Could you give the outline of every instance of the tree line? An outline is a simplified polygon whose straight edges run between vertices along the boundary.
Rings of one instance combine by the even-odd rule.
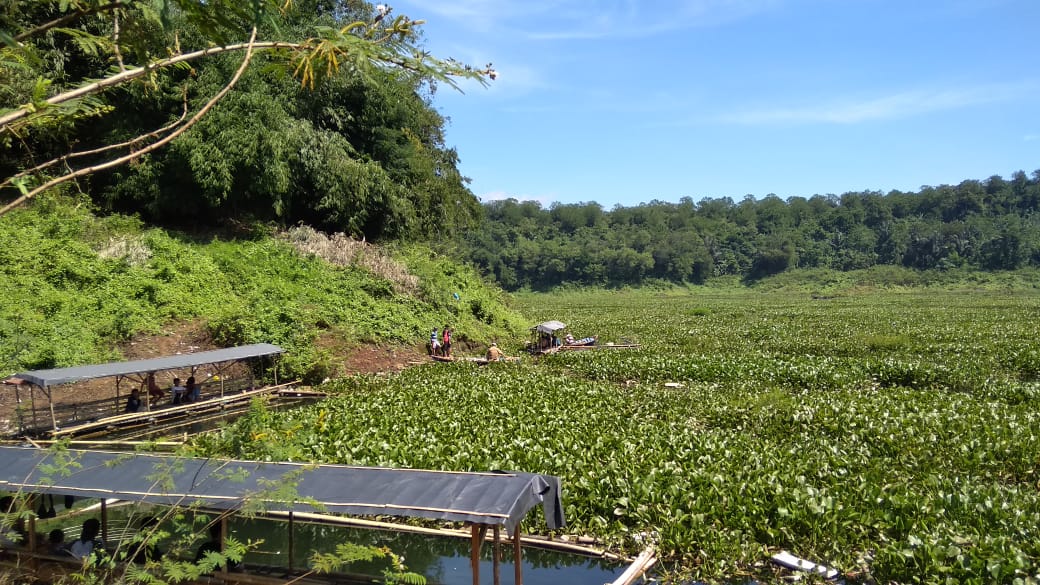
[[[678,204],[656,201],[632,207],[617,206],[609,211],[597,203],[553,204],[544,209],[538,202],[510,199],[485,203],[485,222],[463,236],[463,255],[508,290],[523,288],[546,289],[565,283],[600,286],[639,284],[655,279],[679,283],[702,283],[714,276],[734,275],[750,281],[796,268],[823,268],[846,271],[890,264],[918,270],[964,268],[992,271],[1040,266],[1040,169],[1029,176],[1019,170],[1008,181],[999,176],[964,181],[957,185],[925,186],[917,192],[892,191],[886,194],[872,191],[782,199],[772,194],[760,199],[749,196],[738,202],[730,198],[681,199]]]

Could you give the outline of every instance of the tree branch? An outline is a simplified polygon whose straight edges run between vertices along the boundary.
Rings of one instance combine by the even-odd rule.
[[[195,124],[221,99],[233,88],[247,68],[253,54],[257,30],[255,26],[252,30],[249,42],[245,44],[246,54],[238,69],[231,80],[182,126],[174,132],[160,140],[140,150],[98,165],[83,168],[64,176],[56,178],[26,193],[0,209],[0,217],[41,192],[81,176],[114,167],[136,159],[167,144],[185,132]]]
[[[157,68],[161,68],[221,53],[246,49],[278,49],[283,48],[296,49],[301,48],[301,44],[275,41],[254,43],[243,43],[211,48],[172,57],[158,61],[147,66],[130,69],[99,81],[51,97],[44,102],[49,106],[55,106],[84,96],[89,95],[143,76]],[[0,117],[0,130],[6,130],[7,126],[36,112],[37,108],[30,104],[21,107],[5,115]]]
[[[72,159],[99,154],[111,150],[129,147],[162,134],[180,125],[186,118],[188,113],[187,88],[185,88],[182,114],[177,120],[163,127],[146,134],[141,135],[127,141],[87,151],[73,152],[51,160],[20,172],[0,182],[0,189],[9,186],[17,179],[35,174],[57,164],[64,163]]]
[[[53,28],[61,26],[79,18],[89,15],[116,9],[125,5],[120,0],[112,3],[99,6],[90,9],[77,11],[66,15],[35,28],[24,32],[14,37],[14,40],[20,42],[30,37],[41,33]]]

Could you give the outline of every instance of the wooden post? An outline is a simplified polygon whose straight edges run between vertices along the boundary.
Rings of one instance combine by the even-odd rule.
[[[290,575],[293,571],[294,543],[294,511],[290,508],[288,520],[288,572]]]
[[[18,417],[19,433],[24,433],[25,428],[24,421],[24,417],[22,411],[20,407],[21,402],[19,389],[21,384],[15,385],[16,400],[15,405],[16,413]],[[31,393],[31,386],[30,391]]]
[[[35,429],[39,429],[39,423],[38,425],[36,414],[35,399],[35,395],[34,388],[30,385],[30,403],[32,414],[33,425]],[[52,412],[52,419],[53,417],[53,410]]]
[[[39,571],[39,559],[37,555],[36,514],[30,513],[28,522],[27,535],[28,540],[27,544],[31,560],[30,567],[34,575]],[[31,512],[36,509],[36,501],[37,497],[42,501],[43,495],[31,496],[28,499],[28,505]]]
[[[120,408],[119,409],[120,401],[120,390],[121,382],[124,376],[116,376],[116,396],[114,404],[114,414],[119,414]]]
[[[225,551],[225,546],[224,544],[227,537],[228,530],[227,529],[227,514],[222,514],[219,519],[220,524],[218,550],[222,555]],[[225,560],[225,561],[220,568],[220,572],[226,577],[229,563]]]
[[[496,523],[493,527],[493,559],[492,563],[493,569],[493,585],[501,585],[500,572],[500,555],[501,549],[500,544],[500,526]]]
[[[480,526],[474,523],[471,527],[471,557],[470,559],[473,585],[479,585],[480,581],[479,566],[480,547],[481,543]]]
[[[51,393],[49,387],[44,389],[46,396],[47,394],[52,421],[53,429],[56,430],[58,429],[58,425],[54,408],[52,393]],[[35,406],[34,408],[34,414],[35,412]]]
[[[514,530],[513,536],[514,552],[514,579],[515,585],[522,585],[522,554],[520,533],[520,526],[518,525]]]
[[[102,498],[101,501],[101,535],[102,541],[106,547],[109,546],[108,530],[108,526],[107,503],[106,499]]]

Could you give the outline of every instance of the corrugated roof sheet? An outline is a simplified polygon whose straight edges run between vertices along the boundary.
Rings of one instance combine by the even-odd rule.
[[[16,374],[14,378],[19,378],[24,382],[43,387],[63,384],[92,379],[151,372],[245,359],[283,353],[283,348],[270,344],[255,344],[215,350],[139,360],[30,371]]]
[[[77,450],[55,451],[18,447],[0,447],[0,490],[118,499],[176,506],[198,505],[218,509],[237,509],[247,502],[264,502],[267,510],[330,513],[360,516],[385,515],[502,525],[513,534],[528,511],[541,503],[549,529],[564,527],[559,478],[553,476],[516,472],[451,472],[382,468],[190,458],[151,454],[133,454]],[[295,491],[283,488],[295,484]]]

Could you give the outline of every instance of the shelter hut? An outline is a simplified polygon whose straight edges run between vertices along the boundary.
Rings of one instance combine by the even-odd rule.
[[[29,408],[19,410],[19,433],[38,432],[47,426],[38,419],[37,396],[45,402],[44,413],[49,412],[51,434],[59,434],[63,425],[74,425],[90,419],[92,425],[108,425],[147,417],[155,418],[154,409],[147,392],[143,393],[144,412],[135,414],[123,414],[125,397],[131,393],[126,387],[135,388],[142,385],[149,374],[171,370],[181,371],[188,370],[198,383],[217,387],[213,393],[222,400],[229,389],[225,387],[226,373],[234,365],[244,361],[276,356],[284,352],[281,347],[270,344],[255,344],[214,350],[147,359],[22,372],[6,381],[14,385],[17,403],[22,404],[22,392],[28,392]],[[79,382],[110,377],[115,378],[115,392],[113,398],[85,404],[75,402],[71,412],[59,414],[54,400],[57,387]],[[273,362],[274,387],[278,387],[277,362]],[[175,407],[164,411],[169,414],[187,410],[187,407]],[[251,389],[256,385],[250,369],[250,379],[246,388]],[[198,376],[201,366],[206,366],[206,376]],[[272,391],[271,386],[257,392]],[[243,395],[239,393],[235,399],[242,399]]]
[[[310,464],[201,459],[152,454],[134,454],[76,450],[53,451],[19,447],[0,447],[0,489],[15,492],[101,498],[102,542],[109,542],[106,502],[116,500],[219,512],[222,534],[227,534],[226,515],[247,507],[288,514],[288,544],[293,548],[293,515],[313,513],[351,515],[413,517],[468,524],[474,585],[480,585],[479,560],[488,530],[493,532],[493,578],[496,585],[500,583],[500,530],[504,527],[513,540],[514,583],[522,584],[520,525],[529,511],[541,505],[547,528],[558,529],[565,525],[558,477],[520,472],[452,472]],[[41,561],[54,561],[38,553],[39,542],[30,537],[26,548],[8,550],[22,569],[28,565],[35,572]],[[262,583],[256,575],[234,575],[224,568],[219,577],[226,582]],[[28,534],[35,535],[35,517],[29,517]],[[54,466],[62,466],[64,473],[54,474]]]
[[[551,353],[557,351],[561,345],[559,336],[560,332],[566,328],[566,324],[559,321],[552,320],[539,323],[531,327],[532,339],[528,344],[528,350],[534,354],[542,354]]]

